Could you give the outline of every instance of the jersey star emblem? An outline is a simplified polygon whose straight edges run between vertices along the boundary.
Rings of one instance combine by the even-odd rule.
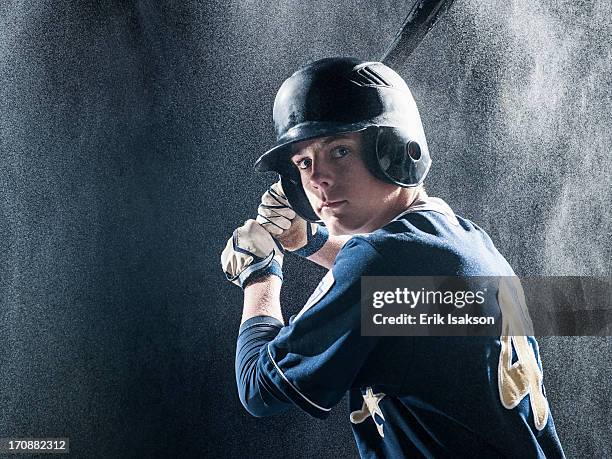
[[[383,423],[378,423],[374,415],[378,415],[384,423],[385,419],[379,405],[385,394],[383,393],[374,394],[371,387],[367,387],[365,394],[362,394],[364,401],[361,409],[354,411],[350,414],[350,421],[355,424],[361,423],[371,416],[381,437],[384,438]]]

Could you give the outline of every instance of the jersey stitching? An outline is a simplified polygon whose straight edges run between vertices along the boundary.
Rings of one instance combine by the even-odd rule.
[[[272,362],[274,366],[281,376],[289,385],[294,390],[305,400],[313,406],[323,411],[327,412],[331,411],[331,408],[325,408],[320,406],[309,399],[296,388],[288,379],[276,363],[272,357],[270,351],[268,343],[267,347],[267,351],[269,358]]]

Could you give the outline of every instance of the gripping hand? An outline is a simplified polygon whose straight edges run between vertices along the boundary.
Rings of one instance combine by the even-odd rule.
[[[243,288],[250,282],[258,278],[270,275],[276,275],[282,280],[283,247],[258,223],[252,219],[246,221],[244,225],[236,229],[233,233],[221,255],[222,268],[228,280]]]
[[[282,244],[283,248],[300,256],[307,257],[315,253],[324,245],[328,238],[328,232],[323,226],[307,221],[295,213],[284,193],[280,181],[271,186],[263,195],[258,210],[257,222],[276,239]]]

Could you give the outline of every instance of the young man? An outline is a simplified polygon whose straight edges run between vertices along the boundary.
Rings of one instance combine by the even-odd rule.
[[[514,276],[513,271],[483,230],[468,220],[456,216],[442,199],[428,197],[422,185],[431,163],[418,111],[405,82],[384,64],[339,58],[320,60],[301,69],[284,82],[275,100],[274,113],[278,144],[258,160],[256,169],[277,171],[282,178],[263,195],[258,217],[236,230],[221,256],[226,277],[244,289],[244,311],[237,344],[236,376],[241,402],[253,416],[267,416],[295,406],[318,418],[325,418],[333,406],[349,391],[350,420],[361,457],[499,457],[564,457],[544,392],[537,342],[532,336],[408,337],[377,337],[361,335],[361,276]],[[283,248],[330,269],[302,310],[285,327],[280,306]],[[501,315],[500,295],[493,291],[487,306]]]

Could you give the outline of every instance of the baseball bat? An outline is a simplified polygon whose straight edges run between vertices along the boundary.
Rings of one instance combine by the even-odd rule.
[[[394,64],[402,57],[409,56],[418,46],[436,23],[453,4],[454,0],[416,0],[408,14],[395,38],[382,57],[380,61],[393,68]]]

